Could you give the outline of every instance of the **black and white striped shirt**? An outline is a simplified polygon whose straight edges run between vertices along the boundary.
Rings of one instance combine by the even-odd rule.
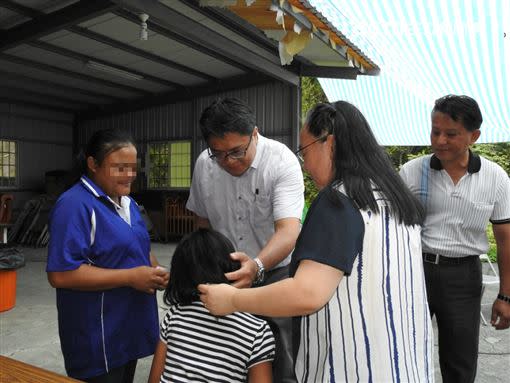
[[[238,312],[222,317],[215,317],[204,308],[202,303],[198,301],[188,305],[172,305],[168,310],[161,324],[160,338],[167,346],[165,366],[160,382],[245,382],[247,377],[248,369],[259,363],[273,360],[275,352],[275,341],[271,330],[267,322],[250,314]]]
[[[410,189],[422,202],[426,209],[426,219],[423,226],[422,237],[423,251],[453,257],[457,257],[487,253],[489,247],[486,231],[489,221],[495,224],[510,223],[510,180],[506,172],[497,164],[470,152],[467,172],[455,185],[437,157],[430,155],[424,156],[413,160],[405,164],[400,171],[401,176]]]

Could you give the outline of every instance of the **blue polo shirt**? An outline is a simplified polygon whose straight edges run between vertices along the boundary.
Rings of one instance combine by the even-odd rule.
[[[59,332],[66,370],[70,376],[80,379],[101,375],[132,360],[153,354],[158,340],[158,317],[156,296],[138,291],[129,287],[121,287],[108,290],[92,291],[82,291],[57,288],[57,301]],[[51,213],[49,222],[50,236],[48,252],[47,272],[54,272],[74,270],[85,264],[112,269],[126,269],[144,265],[150,266],[150,239],[144,222],[134,201],[129,197],[122,197],[122,206],[129,206],[129,215],[126,222],[116,210],[120,208],[96,185],[88,177],[83,177],[80,181],[59,197]]]

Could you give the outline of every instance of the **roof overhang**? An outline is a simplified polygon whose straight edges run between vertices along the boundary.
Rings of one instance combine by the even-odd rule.
[[[268,0],[242,1],[222,7],[201,6],[199,0],[32,0],[28,2],[20,0],[0,0],[0,79],[4,85],[0,89],[0,99],[4,102],[23,104],[76,114],[82,120],[185,100],[271,81],[280,81],[298,87],[301,76],[340,78],[355,78],[359,74],[375,74],[378,68],[307,2],[295,0],[273,2]],[[139,39],[145,22],[148,40]]]
[[[278,42],[281,64],[286,65],[292,63],[295,57],[298,58],[299,75],[334,78],[356,78],[357,74],[375,75],[379,74],[379,67],[343,34],[324,16],[306,0],[200,0],[201,6],[215,7],[229,10],[261,31],[268,37]]]

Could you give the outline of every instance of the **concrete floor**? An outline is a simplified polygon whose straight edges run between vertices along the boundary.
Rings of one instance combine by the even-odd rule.
[[[65,375],[63,360],[60,349],[57,326],[57,316],[55,304],[55,291],[47,282],[45,270],[46,249],[20,248],[25,256],[27,262],[25,267],[18,269],[17,274],[17,291],[16,304],[14,308],[0,314],[0,354]],[[510,330],[498,331],[489,326],[481,326],[477,383],[499,383],[508,382],[508,373],[510,365]],[[152,243],[153,251],[162,265],[168,266],[176,244]],[[135,382],[147,382],[152,357],[148,357],[139,361],[136,373]],[[490,318],[490,306],[493,298],[497,293],[497,287],[488,287],[484,295],[483,308],[486,318]],[[435,351],[436,381],[441,382],[437,358],[437,341]],[[158,300],[160,304],[160,319],[164,311],[164,307],[162,303],[162,293],[158,291]]]

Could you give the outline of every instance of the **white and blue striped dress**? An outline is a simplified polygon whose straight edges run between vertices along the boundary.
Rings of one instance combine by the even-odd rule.
[[[300,324],[300,338],[295,370],[299,382],[434,382],[433,363],[433,337],[425,287],[421,254],[420,228],[407,226],[398,222],[380,200],[380,214],[359,210],[347,196],[343,195],[341,204],[334,204],[324,193],[320,193],[309,212],[293,255],[291,274],[297,269],[300,260],[308,259],[336,267],[345,273],[331,300],[322,308],[313,314],[301,317]]]

